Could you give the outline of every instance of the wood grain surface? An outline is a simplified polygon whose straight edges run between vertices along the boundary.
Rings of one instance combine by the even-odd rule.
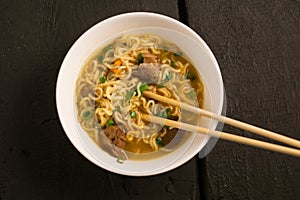
[[[223,76],[227,99],[227,116],[228,116],[285,134],[294,138],[300,139],[300,63],[300,5],[299,1],[204,1],[188,0],[186,5],[188,12],[189,25],[200,34],[208,44],[217,58]],[[205,163],[200,166],[206,171],[201,180],[206,183],[202,183],[205,199],[286,199],[293,200],[300,199],[300,159],[228,142],[219,141],[213,150],[205,159]],[[226,126],[222,130],[256,138],[263,138],[252,135],[244,131]]]
[[[0,38],[0,51],[1,61],[0,76],[1,80],[0,89],[2,93],[0,100],[1,131],[0,148],[0,200],[15,199],[160,199],[199,199],[199,193],[197,177],[197,158],[193,159],[178,169],[158,176],[139,178],[127,177],[114,174],[97,167],[85,159],[72,145],[62,129],[57,115],[55,103],[55,90],[56,78],[62,61],[68,50],[78,37],[91,26],[104,19],[123,12],[140,11],[151,11],[164,14],[179,19],[178,1],[161,0],[156,2],[143,0],[137,1],[98,1],[25,1],[0,1],[0,25],[1,29]]]
[[[75,149],[66,136],[60,124],[56,110],[55,99],[55,87],[57,75],[61,64],[68,50],[78,37],[91,26],[104,19],[120,13],[136,11],[148,11],[160,13],[178,19],[198,32],[211,48],[217,59],[221,69],[227,96],[227,115],[232,117],[300,139],[300,68],[299,64],[300,40],[300,8],[299,1],[255,1],[161,0],[157,1],[137,0],[93,0],[87,1],[55,0],[36,0],[30,1],[0,0],[0,89],[2,93],[0,100],[0,200],[31,199],[148,199],[180,200],[187,199],[215,200],[222,199],[258,199],[295,200],[300,198],[300,160],[292,157],[227,142],[219,141],[211,153],[204,159],[194,158],[184,165],[170,172],[155,176],[138,178],[118,175],[104,170],[90,163]],[[224,130],[242,135],[253,136],[246,132],[225,126]]]

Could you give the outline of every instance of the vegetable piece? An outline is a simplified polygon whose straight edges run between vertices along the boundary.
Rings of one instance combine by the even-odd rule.
[[[109,119],[106,123],[106,128],[107,128],[115,124],[115,122],[111,119]]]
[[[161,137],[157,137],[156,140],[156,144],[160,146],[163,146],[163,142]]]
[[[163,88],[164,87],[164,83],[160,83],[156,86],[159,88]]]
[[[167,82],[172,79],[173,75],[172,73],[169,73],[166,77],[164,81],[165,82]]]
[[[143,62],[143,60],[142,53],[140,52],[137,57],[138,59],[138,64],[144,63]]]
[[[113,68],[109,70],[111,70],[114,74],[120,74],[121,72],[119,69]]]
[[[167,108],[166,110],[167,118],[171,117],[172,116],[172,112],[171,108]]]
[[[164,128],[169,129],[170,127],[171,126],[164,125]]]
[[[88,120],[92,118],[93,115],[91,111],[87,110],[89,111],[84,112],[83,114],[83,118],[84,120]]]
[[[114,111],[118,111],[116,112],[120,111],[121,107],[119,105],[115,107],[117,108],[114,109]]]
[[[191,76],[190,72],[187,72],[185,76],[186,79],[190,79],[191,77]]]
[[[168,51],[168,47],[166,46],[164,46],[162,47],[164,51]]]
[[[139,89],[141,93],[147,90],[148,88],[148,86],[146,82],[144,82],[139,88]]]
[[[123,155],[121,155],[117,157],[117,162],[121,164],[125,163],[124,162],[124,160]]]
[[[101,56],[100,54],[97,58],[99,62],[102,62],[103,60],[102,54]]]
[[[172,53],[175,55],[173,56],[182,56],[183,54],[183,53],[179,51],[179,52]]]
[[[111,44],[103,48],[103,53],[105,53],[109,50],[113,48],[113,44],[112,46]]]
[[[171,61],[170,66],[174,68],[175,67],[175,63],[171,58]]]
[[[136,118],[136,113],[137,112],[133,111],[131,112],[130,113],[130,117],[132,118]]]
[[[190,98],[195,99],[196,95],[195,91],[193,90],[191,90],[188,94]]]
[[[128,91],[125,96],[125,100],[128,101],[130,100],[133,95],[134,91]]]
[[[157,112],[156,116],[164,118],[167,118],[167,116],[166,112],[163,111],[158,113]]]
[[[120,66],[122,63],[123,62],[119,59],[118,59],[114,62],[114,66]]]
[[[191,75],[190,72],[187,72],[185,76],[187,78],[185,79],[190,79],[192,81],[196,79],[196,77]]]
[[[106,82],[106,78],[104,77],[100,77],[99,79],[101,83],[105,83]]]

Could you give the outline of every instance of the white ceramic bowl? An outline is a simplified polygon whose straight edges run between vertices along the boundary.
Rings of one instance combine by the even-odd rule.
[[[115,158],[112,157],[95,145],[85,132],[81,129],[77,120],[77,113],[75,105],[75,98],[74,94],[76,81],[83,64],[92,52],[115,37],[123,33],[154,33],[178,45],[190,59],[199,72],[204,82],[204,108],[220,114],[223,106],[223,84],[221,74],[216,60],[211,51],[204,41],[191,29],[183,24],[169,17],[158,14],[141,12],[122,14],[105,20],[97,24],[84,33],[74,44],[67,54],[63,62],[58,76],[56,92],[56,100],[59,117],[63,127],[69,139],[79,152],[96,165],[113,172],[125,175],[138,176],[144,176],[162,173],[173,169],[183,164],[196,155],[205,145],[210,137],[198,134],[175,151],[165,156],[160,157],[156,159],[137,161],[129,160],[122,164],[117,163]],[[202,118],[201,125],[211,129],[215,129],[217,124],[216,122]]]

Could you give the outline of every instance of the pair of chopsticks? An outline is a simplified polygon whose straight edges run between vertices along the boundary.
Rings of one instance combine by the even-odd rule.
[[[206,110],[191,106],[187,104],[179,102],[179,101],[172,99],[153,93],[149,91],[144,91],[143,95],[149,98],[175,106],[180,107],[181,109],[207,117],[244,130],[269,138],[294,147],[300,148],[300,141],[283,135],[254,126],[246,123],[210,112]],[[153,122],[158,124],[165,125],[188,131],[192,131],[197,130],[197,132],[209,135],[215,137],[230,141],[247,145],[261,148],[294,156],[300,157],[300,150],[266,142],[248,138],[231,134],[226,132],[216,131],[205,128],[167,119],[162,120],[162,118],[156,116],[148,115],[142,115],[142,119],[146,121]]]

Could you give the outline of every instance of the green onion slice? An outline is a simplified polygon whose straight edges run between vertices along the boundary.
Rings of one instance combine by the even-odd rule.
[[[175,68],[173,67],[175,67],[175,63],[171,58],[171,67]]]
[[[148,88],[148,87],[147,83],[143,83],[139,88],[141,93],[147,90]]]
[[[165,82],[167,82],[172,79],[173,75],[172,73],[169,73],[166,77],[164,81]]]
[[[172,53],[175,55],[173,56],[182,56],[183,54],[183,53],[179,51],[179,52]]]
[[[111,49],[113,48],[113,44],[112,46],[111,44],[103,48],[103,53],[105,53]]]
[[[136,118],[136,113],[137,112],[133,111],[131,112],[130,113],[130,117],[132,118]]]
[[[106,123],[106,128],[107,128],[115,124],[115,122],[111,119],[109,119]]]
[[[195,99],[196,95],[195,91],[193,90],[191,90],[188,94],[190,98]]]
[[[106,78],[104,77],[100,77],[99,79],[101,83],[105,83],[106,82]]]
[[[163,142],[161,137],[157,137],[156,140],[156,144],[162,146],[163,146]]]
[[[172,112],[171,108],[167,108],[166,110],[167,118],[171,117],[172,116]]]
[[[128,101],[130,100],[133,95],[134,91],[128,91],[125,96],[125,100]]]
[[[168,117],[166,113],[166,112],[163,111],[158,113],[157,112],[156,116],[164,118],[167,118]]]
[[[92,112],[88,110],[89,111],[84,112],[83,115],[83,119],[86,120],[90,120],[92,118],[93,114]]]
[[[119,105],[115,107],[117,108],[114,109],[114,111],[118,111],[116,112],[120,111],[121,107]]]
[[[168,47],[166,46],[164,46],[162,47],[164,51],[168,51]]]
[[[117,162],[121,164],[125,163],[124,162],[124,159],[122,155],[121,155],[117,157]]]
[[[196,77],[191,75],[190,72],[187,72],[185,76],[186,79],[195,80],[196,78]]]
[[[142,53],[139,53],[137,57],[138,59],[138,64],[144,63],[143,62],[143,60]]]
[[[164,83],[160,83],[156,86],[159,88],[163,88],[164,87]]]
[[[102,54],[101,56],[100,54],[97,58],[99,62],[102,62],[103,60]]]

